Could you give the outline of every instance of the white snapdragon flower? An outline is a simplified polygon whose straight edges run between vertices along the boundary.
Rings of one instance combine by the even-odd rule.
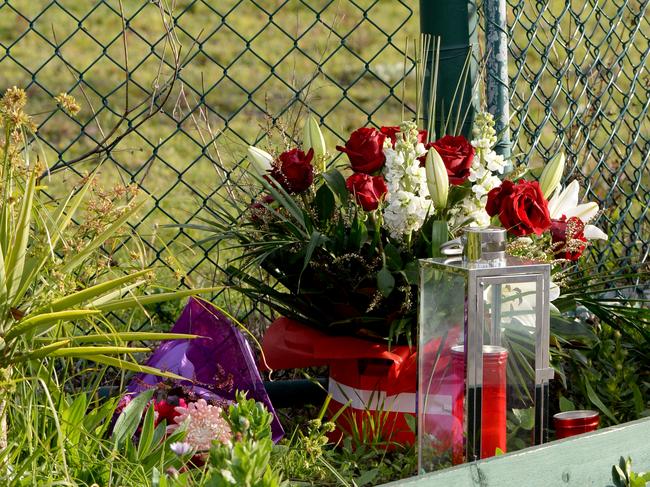
[[[483,166],[479,163],[474,163],[470,169],[470,174],[468,178],[470,182],[474,183],[484,178],[488,173],[487,168]],[[474,160],[479,159],[478,157]]]
[[[384,212],[384,222],[390,233],[393,238],[400,240],[406,235],[420,228],[431,206],[430,200],[407,191],[402,190],[393,194]]]
[[[488,171],[495,172],[502,174],[506,165],[506,159],[501,155],[497,154],[493,151],[488,151],[485,155],[485,159]]]
[[[477,149],[481,149],[488,150],[491,148],[492,142],[489,138],[485,137],[481,137],[483,138],[478,138],[471,141],[471,145],[473,146]]]
[[[475,195],[483,204],[487,202],[484,199],[491,190],[501,185],[501,180],[496,176],[488,174],[476,184],[472,186],[472,191]]]
[[[401,128],[394,149],[390,143],[384,145],[384,154],[386,158],[383,174],[388,190],[385,201],[384,214],[384,223],[393,238],[400,240],[420,228],[431,208],[431,203],[426,182],[426,174],[425,169],[421,167],[418,158],[427,153],[423,143],[417,142],[417,130],[414,123],[404,123]]]

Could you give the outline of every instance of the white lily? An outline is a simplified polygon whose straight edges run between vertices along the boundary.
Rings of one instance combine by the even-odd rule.
[[[264,176],[267,172],[271,170],[271,166],[274,159],[270,154],[263,150],[250,145],[247,151],[253,167],[260,176]]]
[[[585,224],[584,235],[588,240],[599,239],[607,240],[608,236],[601,230],[593,225],[586,224],[596,216],[599,210],[598,204],[594,202],[590,202],[579,204],[579,184],[575,179],[566,188],[558,190],[548,202],[548,207],[551,219],[561,219],[564,215],[567,219],[573,217],[577,217]]]
[[[324,156],[327,154],[327,150],[325,140],[317,121],[311,114],[305,124],[303,132],[303,149],[306,153],[310,148],[314,150],[314,156]]]
[[[565,157],[564,153],[560,153],[551,160],[544,168],[539,180],[540,187],[544,196],[547,198],[556,190],[560,183],[565,166]]]
[[[426,179],[431,199],[437,209],[444,209],[447,204],[449,189],[449,180],[446,168],[441,157],[435,148],[431,147],[428,151],[425,164]]]

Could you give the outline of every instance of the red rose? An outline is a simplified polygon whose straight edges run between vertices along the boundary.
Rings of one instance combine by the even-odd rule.
[[[450,184],[455,185],[459,185],[463,183],[468,179],[475,152],[474,148],[466,138],[462,136],[453,136],[447,135],[436,141],[425,145],[427,150],[434,147],[441,157],[447,170]],[[421,165],[425,165],[426,155],[419,158]]]
[[[555,251],[556,257],[574,261],[578,260],[584,251],[587,245],[587,240],[584,235],[585,224],[577,217],[572,217],[568,219],[563,215],[561,219],[551,221],[551,233]]]
[[[355,172],[360,172],[370,174],[379,171],[383,166],[385,162],[385,157],[383,151],[383,146],[386,136],[374,128],[360,128],[352,133],[349,140],[346,142],[345,147],[337,146],[337,150],[346,153],[350,161],[352,168]]]
[[[270,174],[276,181],[280,183],[285,190],[290,193],[299,193],[308,189],[312,185],[314,173],[312,163],[314,152],[311,148],[306,155],[303,151],[296,148],[282,153],[274,164]]]
[[[401,131],[399,126],[382,126],[379,131],[390,139],[394,148],[396,141],[396,135]],[[417,142],[425,144],[428,136],[427,130],[419,130],[418,133]]]
[[[506,230],[515,236],[525,236],[533,233],[540,235],[551,226],[548,204],[542,193],[537,181],[532,182],[521,180],[516,184],[509,180],[505,180],[500,186],[491,190],[488,194],[486,210],[490,216],[498,215],[501,223]]]
[[[172,420],[180,414],[174,409],[177,407],[187,407],[187,404],[183,398],[179,398],[177,404],[173,404],[164,400],[154,402],[154,411],[158,413],[155,423],[156,427],[162,420],[166,420],[167,424],[170,425],[174,423]]]
[[[387,186],[382,176],[372,176],[361,173],[355,173],[347,179],[346,186],[349,192],[355,195],[356,200],[362,207],[366,211],[372,211],[378,208],[379,202],[387,192]]]

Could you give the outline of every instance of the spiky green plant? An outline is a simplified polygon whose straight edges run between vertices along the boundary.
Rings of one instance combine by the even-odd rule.
[[[73,279],[78,272],[90,263],[106,242],[117,237],[119,231],[143,203],[131,204],[113,221],[83,241],[72,251],[66,251],[66,239],[89,189],[93,175],[55,206],[42,194],[36,177],[42,170],[42,162],[32,156],[35,139],[31,119],[24,111],[27,99],[24,90],[11,88],[0,101],[0,120],[4,143],[0,149],[0,371],[2,377],[0,389],[0,447],[6,446],[5,401],[16,367],[26,363],[68,357],[83,359],[134,371],[163,374],[159,371],[137,364],[129,354],[148,351],[146,347],[129,346],[128,342],[136,340],[154,340],[178,338],[192,336],[149,333],[120,333],[114,331],[105,318],[105,313],[133,308],[198,293],[202,290],[192,290],[137,296],[133,292],[148,282],[146,275],[152,271],[145,269],[89,283]],[[93,330],[93,334],[76,336],[70,322],[85,323],[85,328]]]

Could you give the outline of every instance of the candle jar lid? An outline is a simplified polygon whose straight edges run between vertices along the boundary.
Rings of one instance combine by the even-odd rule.
[[[599,417],[599,412],[592,410],[575,410],[573,411],[569,411],[557,413],[553,417],[556,422],[569,422],[574,425],[581,424],[589,423],[593,421]]]

